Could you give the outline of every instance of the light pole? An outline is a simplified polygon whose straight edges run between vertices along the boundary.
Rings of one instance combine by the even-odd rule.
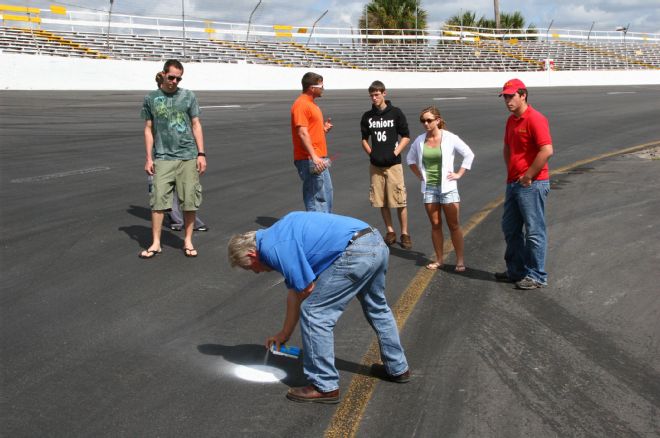
[[[249,17],[247,33],[245,45],[247,46],[249,40],[249,36],[252,18],[254,14],[262,2],[262,0],[259,0],[259,1],[252,11]]]
[[[186,60],[186,46],[185,41],[186,37],[185,22],[185,11],[184,6],[185,0],[181,0],[182,20],[182,33],[183,37],[182,40],[183,56],[183,60]]]
[[[312,29],[309,36],[307,41],[306,46],[308,46],[311,39],[315,30],[315,28],[317,24],[328,12],[328,10],[326,10],[313,24]]]
[[[419,30],[418,21],[418,12],[419,0],[415,0],[415,71],[419,70],[418,69],[418,28]]]
[[[501,24],[500,21],[499,2],[499,0],[494,0],[494,7],[495,25],[496,29],[499,29]]]
[[[596,21],[593,21],[588,34],[587,40],[589,43],[590,37],[590,35],[593,29],[595,22]],[[591,57],[588,57],[588,70],[591,70]]]
[[[109,0],[110,2],[110,6],[108,18],[108,26],[107,30],[106,45],[109,52],[110,49],[110,31],[111,19],[112,11],[114,0]]]
[[[549,61],[550,57],[550,49],[549,36],[550,30],[554,22],[554,19],[552,19],[547,29],[546,34],[547,56],[546,54],[545,67],[548,72],[550,69]]]
[[[365,4],[365,41],[367,48],[369,43],[368,38],[368,31],[369,27],[368,22],[368,6],[369,5]]]
[[[615,30],[623,33],[623,38],[624,54],[626,65],[625,63],[625,68],[627,71],[628,67],[628,57],[626,49],[626,35],[628,31],[630,24],[628,24],[628,25],[624,27],[622,26],[618,26]]]

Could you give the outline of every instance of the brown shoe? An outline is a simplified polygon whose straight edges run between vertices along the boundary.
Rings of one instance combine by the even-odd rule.
[[[384,240],[386,244],[386,245],[390,246],[395,243],[397,238],[396,233],[392,232],[387,232]]]
[[[371,375],[380,379],[396,383],[408,383],[411,379],[411,372],[409,368],[403,373],[395,376],[388,374],[383,364],[374,364],[371,366],[370,375]]]
[[[411,237],[407,234],[402,234],[401,237],[401,242],[400,244],[402,248],[408,250],[412,249],[412,244]]]
[[[311,402],[329,404],[335,404],[339,402],[339,389],[327,392],[321,392],[313,385],[307,385],[309,386],[302,387],[290,388],[286,395],[287,399],[297,402]]]
[[[411,374],[409,369],[403,373],[399,375],[395,376],[388,376],[388,380],[395,383],[405,383],[409,382],[411,378]]]

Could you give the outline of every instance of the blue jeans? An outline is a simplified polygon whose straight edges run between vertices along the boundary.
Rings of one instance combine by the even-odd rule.
[[[303,183],[302,191],[303,193],[303,199],[306,211],[332,212],[333,190],[329,168],[318,174],[310,173],[310,166],[311,160],[296,160],[294,163],[298,171],[299,176]]]
[[[343,254],[318,277],[314,290],[301,305],[300,322],[304,350],[303,359],[304,372],[308,380],[322,391],[332,391],[339,387],[339,376],[335,363],[333,330],[337,321],[352,298],[357,296],[366,318],[376,333],[380,348],[381,358],[388,374],[396,376],[405,372],[408,368],[395,320],[384,295],[386,274],[388,263],[389,251],[379,233],[375,229],[372,233],[362,236],[347,247]]]
[[[505,259],[509,278],[515,281],[528,277],[542,284],[547,284],[547,274],[545,270],[545,261],[547,246],[546,226],[544,217],[545,203],[550,190],[550,184],[548,180],[532,181],[531,186],[526,188],[516,182],[507,184],[503,215],[501,224],[506,243]]]

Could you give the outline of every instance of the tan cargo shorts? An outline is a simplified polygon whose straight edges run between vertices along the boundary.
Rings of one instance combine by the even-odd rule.
[[[371,181],[370,190],[370,199],[372,206],[380,208],[384,207],[393,208],[407,207],[407,197],[402,164],[398,164],[388,167],[378,167],[370,164],[370,177]]]

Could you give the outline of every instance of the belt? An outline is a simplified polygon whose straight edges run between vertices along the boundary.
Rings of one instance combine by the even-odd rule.
[[[348,243],[348,245],[350,245],[363,236],[373,232],[373,228],[369,227],[367,227],[354,233]]]

